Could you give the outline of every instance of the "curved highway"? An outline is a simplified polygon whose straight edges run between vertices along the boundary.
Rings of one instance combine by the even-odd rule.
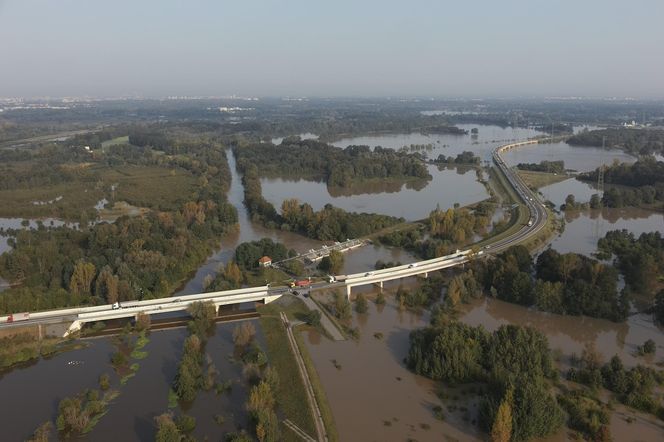
[[[493,153],[494,162],[516,194],[524,203],[529,212],[529,221],[511,235],[491,241],[475,254],[473,254],[472,248],[445,256],[381,270],[340,276],[336,277],[338,282],[327,284],[317,284],[311,288],[332,288],[345,286],[348,297],[352,287],[369,284],[381,284],[386,281],[423,274],[427,275],[430,272],[463,264],[478,255],[499,252],[528,239],[537,234],[545,226],[547,219],[547,212],[545,207],[538,197],[504,161],[500,154],[505,151],[526,145],[537,144],[538,140],[530,140],[498,146]]]
[[[497,239],[475,253],[469,249],[445,256],[381,270],[337,276],[334,281],[313,284],[308,288],[315,289],[346,287],[348,296],[352,287],[369,284],[381,284],[385,281],[424,274],[442,269],[464,264],[475,256],[502,251],[511,246],[523,242],[539,232],[547,221],[547,212],[543,204],[535,193],[531,191],[514,171],[506,165],[500,154],[504,151],[530,144],[537,144],[536,139],[499,146],[493,151],[493,160],[515,192],[529,210],[529,222],[507,237]],[[186,309],[190,303],[197,301],[212,301],[217,304],[249,302],[259,300],[270,302],[291,289],[283,287],[270,288],[266,286],[219,292],[128,302],[119,307],[108,305],[62,309],[30,313],[27,320],[13,320],[11,316],[0,316],[0,327],[60,322],[72,322],[76,323],[132,316],[140,312],[151,313]]]

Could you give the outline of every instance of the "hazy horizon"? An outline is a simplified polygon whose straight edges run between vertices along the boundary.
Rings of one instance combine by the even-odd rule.
[[[566,0],[533,6],[533,1],[514,0],[459,5],[430,1],[402,2],[382,1],[315,3],[300,0],[285,2],[267,0],[241,3],[158,1],[96,3],[87,1],[0,0],[0,97],[73,96],[110,97],[131,96],[151,98],[172,96],[353,97],[603,97],[664,98],[664,59],[659,55],[664,39],[659,20],[664,14],[664,2],[640,1],[637,7],[626,7],[625,2],[593,0],[579,3]]]

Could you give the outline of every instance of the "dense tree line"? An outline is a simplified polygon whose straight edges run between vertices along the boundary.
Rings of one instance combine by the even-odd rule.
[[[596,260],[577,254],[570,253],[561,254],[552,249],[548,249],[538,257],[536,267],[538,280],[534,288],[534,300],[536,305],[543,310],[572,315],[584,315],[609,319],[616,322],[624,320],[627,316],[629,308],[629,303],[626,294],[617,291],[618,272],[613,266],[603,264]]]
[[[607,232],[604,237],[599,239],[598,244],[599,258],[608,259],[615,255],[617,267],[624,276],[626,282],[632,290],[648,295],[652,297],[659,286],[659,277],[664,274],[664,239],[659,232],[642,233],[637,239],[633,233],[624,229]]]
[[[173,383],[172,388],[180,401],[189,402],[194,400],[200,389],[211,390],[215,385],[218,372],[210,358],[205,358],[205,346],[208,338],[214,331],[216,312],[215,304],[209,302],[196,302],[189,307],[188,311],[192,318],[188,325],[190,334],[184,341],[182,354]]]
[[[495,207],[492,202],[480,202],[471,209],[457,207],[444,210],[437,208],[431,212],[425,226],[419,229],[396,230],[380,236],[379,241],[384,244],[391,246],[405,248],[423,259],[429,259],[451,253],[462,246],[472,242],[475,236],[485,231],[489,224]]]
[[[256,269],[259,265],[258,260],[264,256],[269,256],[274,263],[296,255],[296,251],[292,249],[288,250],[282,243],[276,242],[268,238],[264,238],[256,241],[242,243],[236,247],[235,254],[235,261],[242,270]]]
[[[404,221],[403,219],[384,215],[363,213],[348,212],[327,203],[318,213],[307,203],[301,204],[295,199],[286,200],[282,203],[281,214],[262,195],[262,189],[256,166],[251,164],[238,165],[243,175],[242,181],[244,185],[245,205],[253,220],[269,227],[300,233],[314,239],[324,240],[343,241],[349,238],[356,238],[367,235],[376,231]]]
[[[591,393],[581,390],[567,390],[558,396],[558,401],[561,406],[568,414],[568,424],[569,428],[578,431],[583,435],[585,439],[598,442],[609,442],[612,440],[609,427],[611,415],[609,407]]]
[[[373,152],[369,146],[348,146],[345,150],[314,140],[295,140],[288,138],[278,146],[269,143],[237,145],[234,150],[240,168],[245,169],[248,164],[255,165],[259,174],[263,176],[280,176],[316,179],[324,181],[330,186],[339,187],[347,187],[356,182],[366,179],[376,179],[395,178],[399,179],[416,178],[431,178],[426,167],[419,157],[390,149],[376,147]]]
[[[658,129],[613,128],[611,129],[605,129],[589,131],[584,131],[570,137],[567,141],[570,145],[602,146],[604,141],[606,147],[623,149],[628,152],[635,155],[648,155],[664,152],[664,130]]]
[[[517,164],[517,168],[521,170],[535,171],[539,172],[554,173],[563,173],[565,170],[564,161],[552,161],[544,160],[539,163],[521,163]]]
[[[616,207],[648,205],[664,202],[664,162],[656,160],[652,157],[645,157],[632,164],[622,163],[616,163],[604,169],[604,179],[606,184],[612,184],[605,190],[602,201],[606,207]],[[596,182],[600,170],[597,170],[580,175],[578,179],[587,181]]]
[[[436,164],[469,164],[476,165],[480,163],[480,157],[476,156],[473,152],[469,151],[465,151],[454,157],[451,156],[447,157],[443,154],[441,154],[434,160],[431,161]]]
[[[10,289],[0,300],[0,310],[4,312],[41,309],[84,304],[99,304],[167,296],[175,286],[204,260],[221,235],[237,222],[237,214],[233,206],[224,202],[218,204],[208,200],[188,203],[178,212],[151,212],[145,216],[136,218],[122,217],[113,224],[103,223],[81,230],[64,228],[15,231],[11,250],[0,256],[0,275],[12,282],[20,283],[19,287]]]
[[[553,434],[562,426],[564,419],[562,411],[549,391],[547,379],[555,379],[556,375],[546,337],[532,328],[510,325],[502,326],[492,334],[480,327],[474,327],[453,321],[445,324],[429,327],[411,332],[409,352],[405,362],[416,373],[435,379],[451,383],[481,382],[487,384],[487,393],[481,403],[480,424],[496,440],[506,440],[521,441]]]
[[[88,226],[84,223],[81,229],[60,228],[10,231],[12,249],[0,257],[0,275],[20,286],[11,289],[0,301],[0,310],[4,312],[53,308],[72,305],[110,303],[128,300],[165,296],[203,260],[221,236],[237,223],[236,209],[226,201],[225,195],[230,182],[230,175],[224,152],[214,145],[202,143],[186,156],[168,159],[145,150],[140,153],[129,145],[112,147],[108,156],[104,156],[98,161],[108,161],[113,158],[133,164],[142,164],[154,161],[178,165],[200,175],[202,182],[194,199],[163,211],[151,211],[145,216],[133,218],[123,217],[112,224],[101,223]],[[55,162],[63,148],[56,147],[36,154],[44,164],[51,160]],[[128,149],[137,154],[130,156]]]
[[[406,289],[400,286],[397,291],[395,299],[400,308],[429,308],[440,300],[443,286],[443,280],[438,276],[433,276],[426,279],[423,283],[413,290]]]
[[[655,297],[655,302],[653,308],[654,317],[655,321],[661,325],[664,325],[664,288],[657,293]]]
[[[430,213],[429,218],[429,232],[435,238],[455,244],[463,244],[474,237],[473,235],[480,232],[487,227],[490,221],[490,213],[492,209],[489,205],[481,203],[472,211],[465,208],[451,208],[444,211],[438,208]]]
[[[656,386],[664,384],[664,372],[660,372],[640,364],[627,370],[618,356],[613,356],[609,362],[601,364],[600,358],[594,347],[587,347],[575,367],[571,368],[567,375],[568,379],[585,384],[594,389],[603,387],[613,392],[620,402],[630,407],[649,413],[657,415],[660,419],[664,420],[664,407],[657,399],[654,390]]]
[[[320,211],[314,211],[308,203],[300,204],[294,198],[283,202],[280,218],[282,230],[288,230],[298,232],[319,240],[345,241],[350,238],[358,238],[393,225],[404,222],[404,218],[398,218],[385,215],[364,213],[348,212],[327,203]]]
[[[603,264],[596,260],[574,253],[561,254],[553,249],[548,249],[539,255],[535,267],[527,249],[523,246],[513,246],[493,259],[474,262],[475,276],[487,293],[506,301],[529,306],[533,305],[542,310],[560,314],[581,315],[604,318],[618,322],[626,319],[629,304],[626,293],[617,291],[618,272],[613,266]],[[537,270],[533,278],[533,269]]]

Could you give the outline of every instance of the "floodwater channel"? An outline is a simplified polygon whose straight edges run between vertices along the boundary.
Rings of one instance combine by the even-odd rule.
[[[388,303],[380,307],[370,301],[368,314],[353,313],[353,325],[360,328],[359,341],[332,342],[314,332],[304,333],[304,339],[332,409],[341,440],[381,441],[415,439],[419,441],[440,441],[441,435],[458,440],[483,440],[476,427],[477,401],[460,398],[456,412],[445,412],[445,421],[436,420],[432,407],[443,404],[436,394],[441,385],[412,373],[404,365],[410,331],[428,325],[429,313],[398,310],[393,294],[400,282],[385,283]],[[622,324],[584,317],[568,317],[541,312],[493,299],[482,299],[463,306],[460,320],[492,330],[505,323],[534,326],[545,334],[563,369],[572,354],[580,354],[585,345],[593,342],[605,360],[618,353],[629,367],[639,363],[653,365],[664,357],[664,335],[647,314],[635,314]],[[0,406],[3,440],[25,440],[41,422],[56,418],[58,400],[97,386],[99,374],[112,372],[110,357],[114,350],[109,337],[88,340],[91,346],[4,373],[0,378],[0,395],[6,399]],[[110,376],[121,393],[92,432],[82,440],[151,440],[154,434],[154,417],[168,410],[168,390],[174,377],[186,330],[180,328],[153,332],[136,376],[120,387],[115,375]],[[244,403],[248,395],[240,364],[233,361],[232,324],[217,324],[215,335],[208,340],[207,350],[219,370],[221,381],[232,380],[230,394],[199,393],[195,402],[181,411],[198,418],[194,436],[218,441],[220,435],[248,425]],[[202,292],[204,279],[233,257],[235,247],[242,242],[268,237],[300,252],[319,247],[323,243],[289,232],[267,229],[251,221],[243,205],[244,192],[231,150],[227,152],[233,179],[227,199],[238,208],[239,228],[221,239],[221,245],[177,293],[186,294]],[[636,233],[664,229],[664,214],[634,210],[606,210],[565,214],[565,230],[551,244],[557,250],[591,254],[596,248],[596,241],[605,231],[624,227]],[[480,128],[476,139],[468,135],[384,135],[340,140],[334,144],[365,144],[396,148],[412,144],[435,144],[432,150],[449,156],[469,149],[486,158],[497,144],[538,134],[533,130],[463,125],[462,129]],[[284,197],[299,197],[318,208],[328,202],[349,210],[381,213],[378,207],[411,203],[406,200],[407,185],[395,192],[366,193],[367,209],[350,209],[357,196],[332,196],[323,183],[276,181],[275,182],[263,181],[264,196],[273,202]],[[346,253],[343,273],[370,271],[377,260],[407,263],[417,260],[413,255],[398,248],[369,245]],[[614,440],[664,440],[662,425],[640,415],[634,423],[627,425],[616,410],[611,424]],[[586,171],[614,158],[598,160],[585,148],[559,146],[560,156],[549,158],[549,151],[533,147],[540,155],[526,158],[513,156],[511,162],[538,162],[542,159],[564,159],[567,168]],[[451,172],[451,182],[429,183],[432,193],[407,210],[428,214],[448,189],[464,189],[466,176],[483,189],[472,171],[463,174]],[[557,206],[569,193],[578,194],[577,201],[590,199],[581,186],[592,187],[573,180],[541,189]],[[648,338],[657,343],[657,354],[651,358],[638,357],[634,351]],[[384,194],[396,197],[380,204],[372,200]],[[372,296],[377,290],[366,287],[357,289]],[[225,423],[218,426],[213,416],[224,415]],[[348,198],[350,206],[344,207],[337,198]],[[565,440],[565,433],[550,440]],[[264,342],[259,326],[257,340]],[[396,215],[418,220],[418,216]],[[509,154],[529,151],[530,147]],[[402,283],[413,284],[412,278]]]
[[[110,337],[82,340],[90,345],[80,350],[70,351],[25,367],[12,370],[0,377],[0,396],[13,399],[0,402],[0,423],[3,429],[2,440],[13,441],[26,440],[40,423],[57,418],[57,403],[65,397],[74,396],[89,388],[98,389],[98,377],[105,372],[111,375],[111,388],[120,391],[119,396],[108,406],[108,412],[82,441],[138,441],[153,440],[155,430],[154,417],[168,411],[168,393],[176,372],[184,340],[188,333],[185,327],[152,332],[149,336],[150,342],[143,348],[149,356],[136,361],[140,366],[136,374],[124,385],[120,385],[110,363],[111,355],[115,350]],[[196,428],[193,434],[199,440],[219,440],[222,434],[248,427],[248,416],[244,405],[248,395],[248,386],[242,375],[243,364],[232,359],[235,351],[231,333],[236,323],[217,323],[214,334],[208,339],[206,350],[219,372],[219,382],[231,381],[231,390],[218,395],[213,392],[200,391],[192,404],[181,404],[173,410],[177,415],[183,413],[196,417]],[[261,329],[257,327],[256,341],[265,349]],[[226,419],[222,425],[216,424],[214,415],[222,415]]]
[[[368,314],[353,313],[352,325],[360,329],[360,338],[356,341],[332,342],[313,332],[304,333],[305,341],[333,411],[341,440],[359,440],[374,441],[397,440],[440,441],[442,435],[448,440],[484,440],[485,436],[477,430],[478,397],[467,393],[473,386],[449,387],[414,374],[403,364],[409,348],[408,336],[411,331],[428,325],[429,313],[399,310],[393,296],[400,282],[385,283],[387,303],[381,307],[370,301]],[[491,332],[506,323],[533,327],[545,334],[562,374],[568,369],[573,355],[579,356],[586,345],[593,343],[606,362],[615,354],[621,356],[627,368],[641,363],[658,369],[656,364],[664,354],[664,336],[648,314],[634,314],[624,323],[614,323],[607,320],[551,314],[486,297],[461,306],[459,320],[473,326],[481,325]],[[652,416],[618,407],[612,415],[611,428],[614,440],[663,440],[664,425]],[[638,356],[637,347],[652,338],[657,344],[657,354],[647,357]],[[353,293],[363,292],[371,300],[378,289],[366,286]],[[445,415],[445,421],[435,419],[433,408],[442,405]],[[569,440],[566,431],[545,440],[555,441]],[[406,287],[414,283],[412,278],[402,282]],[[628,416],[635,420],[630,425],[624,420]],[[323,301],[329,295],[316,295]],[[441,392],[447,397],[443,400],[437,396]]]

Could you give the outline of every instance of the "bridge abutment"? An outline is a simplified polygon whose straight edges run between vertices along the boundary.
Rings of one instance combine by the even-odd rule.
[[[82,329],[82,323],[80,320],[76,320],[72,322],[72,323],[69,327],[65,332],[63,337],[67,337],[72,334]]]

